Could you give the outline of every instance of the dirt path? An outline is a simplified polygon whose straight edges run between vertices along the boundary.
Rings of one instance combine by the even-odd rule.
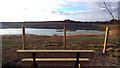
[[[104,66],[110,67],[114,67],[115,66],[120,67],[118,64],[119,63],[115,60],[117,59],[112,57],[110,58],[109,56],[109,58],[105,55],[101,53],[95,53],[94,57],[95,58],[91,60],[90,65],[91,66],[99,66],[97,67],[101,66],[105,67]]]

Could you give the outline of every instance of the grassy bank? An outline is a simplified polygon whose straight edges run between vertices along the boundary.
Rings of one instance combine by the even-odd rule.
[[[92,35],[88,34],[90,35],[85,34],[87,35],[75,35],[67,36],[67,49],[92,49],[96,51],[95,56],[95,58],[91,61],[91,65],[94,65],[99,66],[99,65],[103,66],[109,64],[107,65],[111,65],[113,66],[118,64],[116,57],[119,53],[114,54],[115,49],[117,49],[116,47],[116,43],[115,43],[116,41],[114,37],[110,35],[109,37],[107,49],[107,53],[106,55],[102,55],[102,51],[104,42],[104,35],[98,35],[100,34]],[[26,35],[26,49],[37,49],[41,50],[44,49],[51,50],[64,49],[63,46],[63,38],[64,37],[55,35],[53,36],[48,36],[32,35]],[[13,62],[15,62],[20,61],[17,58],[16,50],[21,49],[22,49],[22,46],[21,35],[3,35],[2,38],[2,47],[3,45],[2,49],[3,63],[3,64],[14,60],[17,60]]]

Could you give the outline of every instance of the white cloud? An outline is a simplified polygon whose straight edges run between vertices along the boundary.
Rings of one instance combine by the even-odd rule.
[[[109,15],[110,14],[104,11],[100,11],[105,9],[102,3],[101,5],[101,2],[88,2],[91,0],[86,0],[86,2],[83,2],[83,0],[0,0],[0,21],[43,21],[60,20],[68,19],[81,20],[103,20],[101,19],[106,20],[111,19]],[[81,4],[84,3],[86,4],[86,8],[89,8],[90,10],[81,11],[77,11],[65,12],[67,13],[60,11],[59,11],[56,9],[63,8],[76,6],[80,6],[85,4]],[[117,10],[116,6],[112,6],[115,4],[112,4],[111,9]],[[105,15],[105,18],[103,19],[102,15]],[[92,17],[92,16],[96,14],[96,16]]]
[[[73,2],[103,2],[103,0],[64,0],[64,1]],[[120,0],[104,0],[106,2],[119,2]]]
[[[61,12],[58,14],[63,15],[65,16],[63,17],[68,17],[66,18],[74,20],[79,21],[103,21],[112,19],[112,18],[109,13],[104,12],[106,11],[100,11],[102,12],[98,11],[97,11],[91,10],[93,11],[84,11],[80,12],[82,11],[74,12],[67,12],[61,13]]]
[[[64,18],[63,16],[58,16],[54,14],[51,13],[52,10],[54,10],[58,8],[63,8],[63,7],[59,5],[61,4],[65,4],[64,1],[50,0],[1,0],[0,3],[0,10],[1,8],[0,15],[0,21],[20,21],[35,20],[60,20]]]
[[[64,15],[64,17],[66,17],[70,19],[76,20],[87,21],[102,21],[111,20],[112,18],[108,11],[106,9],[103,4],[103,2],[88,2],[86,3],[87,7],[88,9],[89,7],[89,10],[79,11],[66,12],[56,11],[56,13],[60,15]],[[117,19],[117,14],[118,16],[117,12],[117,8],[118,6],[117,5],[117,1],[116,3],[112,2],[111,3],[107,3],[109,8],[110,6],[112,11],[112,12]]]

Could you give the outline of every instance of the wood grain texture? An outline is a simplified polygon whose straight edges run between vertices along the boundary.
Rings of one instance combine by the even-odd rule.
[[[40,58],[38,57],[43,58],[76,58],[77,54],[78,51],[80,54],[79,58],[87,58],[92,59],[94,56],[95,51],[93,50],[17,50],[17,56],[22,59],[23,58],[32,58],[32,53],[35,52],[36,53],[36,57]]]

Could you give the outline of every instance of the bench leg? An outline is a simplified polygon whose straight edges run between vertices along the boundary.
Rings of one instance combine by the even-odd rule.
[[[79,52],[77,52],[76,63],[75,67],[76,65],[76,68],[78,68],[79,64]]]
[[[35,60],[36,58],[35,52],[32,53],[33,57],[33,67],[36,68],[37,68],[37,65]]]

